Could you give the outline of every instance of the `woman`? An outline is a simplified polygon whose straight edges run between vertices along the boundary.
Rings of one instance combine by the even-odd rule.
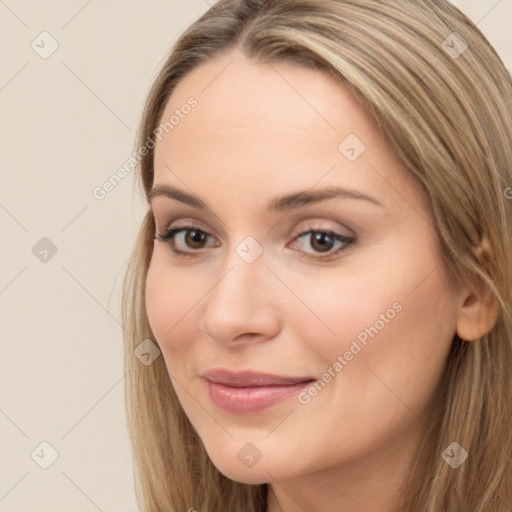
[[[141,506],[144,511],[325,511],[504,512],[512,508],[511,458],[512,440],[512,204],[506,194],[512,184],[512,81],[502,62],[479,30],[451,4],[441,0],[220,0],[181,36],[152,86],[140,126],[141,180],[148,207],[125,280],[123,316],[130,333],[126,337],[127,403]]]

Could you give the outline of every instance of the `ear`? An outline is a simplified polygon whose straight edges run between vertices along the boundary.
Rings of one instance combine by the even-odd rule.
[[[470,288],[461,291],[461,304],[458,315],[456,328],[458,337],[467,341],[472,341],[482,337],[490,331],[496,323],[498,318],[500,309],[498,302],[481,278],[475,277]],[[475,250],[475,254],[482,265],[485,265],[491,257],[491,253],[489,243],[484,239],[481,245]]]

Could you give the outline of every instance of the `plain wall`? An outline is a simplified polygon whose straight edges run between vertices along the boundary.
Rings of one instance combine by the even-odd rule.
[[[0,512],[131,512],[137,510],[133,490],[132,463],[126,428],[123,398],[123,353],[119,303],[121,279],[145,208],[133,184],[132,172],[101,200],[94,197],[93,190],[103,184],[132,155],[135,132],[147,90],[170,46],[184,29],[210,6],[205,0],[101,0],[4,1],[0,3],[0,127],[1,150],[0,222],[1,226],[0,307],[2,353],[0,359]],[[512,71],[512,0],[462,0],[453,2],[469,14],[500,52],[508,68]],[[53,450],[40,442],[48,442],[59,456],[47,470],[38,465],[50,459]],[[59,44],[57,50],[45,60],[38,54],[51,51],[52,38]]]

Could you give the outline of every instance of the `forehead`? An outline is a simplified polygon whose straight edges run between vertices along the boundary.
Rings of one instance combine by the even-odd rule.
[[[160,121],[165,122],[175,116],[171,127],[157,143],[155,151],[155,183],[180,183],[176,176],[182,176],[194,190],[201,184],[209,193],[223,184],[227,187],[246,187],[257,193],[268,194],[279,189],[313,187],[320,178],[323,185],[357,186],[367,190],[371,182],[383,193],[390,193],[384,180],[402,183],[402,193],[417,196],[417,184],[371,116],[342,83],[325,72],[282,62],[266,64],[257,63],[236,50],[200,65],[181,80],[169,99]],[[192,96],[198,104],[192,108],[183,108]],[[356,160],[350,160],[347,149],[360,154]]]
[[[276,133],[292,130],[296,132],[306,131],[310,140],[313,132],[321,136],[329,135],[338,137],[346,131],[363,133],[374,126],[373,120],[366,111],[339,81],[325,72],[301,67],[288,62],[268,63],[258,63],[245,57],[238,49],[207,62],[194,69],[180,81],[168,101],[161,121],[165,122],[193,96],[198,102],[186,121],[174,127],[171,139],[178,140],[181,136],[189,135],[188,128],[194,131],[196,136],[229,130],[231,136],[236,137],[236,131],[263,131],[273,138]]]

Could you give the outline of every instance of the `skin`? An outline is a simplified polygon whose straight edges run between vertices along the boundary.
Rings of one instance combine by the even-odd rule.
[[[183,233],[175,238],[178,249],[197,253],[188,259],[174,255],[168,242],[156,240],[146,283],[146,310],[181,404],[217,468],[231,479],[252,484],[269,482],[268,512],[320,511],[389,512],[396,510],[399,490],[428,424],[453,334],[468,325],[467,294],[451,287],[426,195],[362,105],[338,82],[322,72],[287,64],[257,64],[234,50],[195,69],[180,82],[170,98],[161,119],[167,119],[193,95],[199,103],[155,148],[155,184],[169,184],[200,197],[210,208],[202,211],[160,195],[151,200],[158,234],[179,224],[192,225],[210,235],[201,246],[186,246]],[[304,406],[294,396],[258,413],[234,414],[218,409],[209,398],[206,382],[199,376],[208,369],[251,370],[288,376],[313,376],[318,379],[349,349],[353,340],[397,302],[403,307],[321,391]],[[377,199],[382,207],[361,199],[335,198],[288,213],[267,213],[264,208],[271,199],[302,190],[316,190],[332,185],[353,189]],[[354,244],[328,261],[313,258],[323,255],[309,236],[296,237],[309,229],[332,231],[357,238]],[[366,150],[352,163],[338,149],[339,143],[352,133],[365,143]],[[251,235],[264,250],[250,265],[239,256],[235,247]],[[263,457],[251,468],[242,464],[236,454],[248,441],[255,445]],[[334,242],[331,254],[341,245]]]

